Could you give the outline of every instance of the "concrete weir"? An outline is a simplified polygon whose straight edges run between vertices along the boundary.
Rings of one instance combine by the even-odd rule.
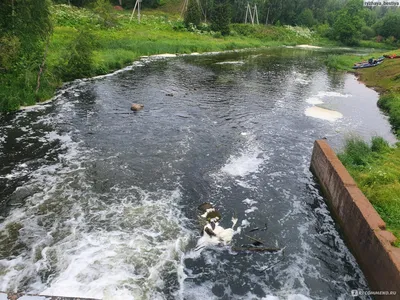
[[[386,225],[369,201],[360,190],[353,179],[342,164],[332,149],[325,140],[316,140],[314,146],[312,156],[310,169],[317,178],[321,186],[331,211],[343,230],[347,244],[356,258],[362,270],[368,281],[371,290],[371,294],[377,299],[400,299],[400,249],[391,245],[396,239],[392,233],[386,230]],[[385,294],[392,292],[391,296]]]

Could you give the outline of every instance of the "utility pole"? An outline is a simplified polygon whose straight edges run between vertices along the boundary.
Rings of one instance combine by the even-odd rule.
[[[254,24],[254,17],[256,18],[257,24],[258,25],[259,25],[258,12],[256,3],[254,6],[253,13],[253,26]]]
[[[136,2],[130,18],[130,22],[131,22],[135,12],[136,8],[138,9],[138,23],[140,23],[140,8],[142,0],[136,0]]]
[[[247,24],[248,18],[248,14],[250,17],[251,24],[255,25],[254,24],[254,17],[249,3],[248,2],[246,9],[245,23]]]
[[[252,25],[254,25],[256,19],[257,24],[259,24],[258,14],[257,5],[255,4],[252,11],[249,3],[248,2],[246,9],[245,22],[247,25],[248,17],[249,16],[250,16],[250,20]]]

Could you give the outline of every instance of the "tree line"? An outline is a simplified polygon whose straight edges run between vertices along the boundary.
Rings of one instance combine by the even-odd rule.
[[[400,8],[383,6],[373,7],[363,7],[363,0],[189,0],[187,20],[194,24],[202,22],[209,22],[215,24],[213,28],[228,34],[228,26],[230,22],[242,24],[245,20],[247,3],[252,7],[257,6],[258,18],[262,24],[271,25],[280,25],[303,26],[312,28],[328,38],[339,41],[347,45],[356,45],[361,39],[368,40],[376,37],[378,41],[384,41],[397,44],[400,39]],[[66,3],[77,6],[88,6],[96,0],[54,0],[54,3]],[[133,7],[135,0],[110,0],[112,5],[120,5],[128,9]],[[143,7],[159,7],[167,0],[142,0]]]
[[[189,0],[192,6],[198,6],[203,15],[203,21],[205,21],[207,15],[210,21],[214,19],[228,19],[232,22],[237,23],[244,23],[246,14],[246,6],[249,4],[252,8],[257,5],[258,18],[262,24],[271,25],[280,25],[303,26],[311,28],[315,30],[322,35],[330,39],[339,41],[347,45],[353,46],[358,44],[361,39],[367,40],[376,38],[378,42],[384,41],[394,44],[399,44],[400,36],[400,8],[380,6],[376,7],[363,7],[363,0],[245,0]],[[215,9],[220,5],[224,5],[223,16],[220,16],[221,12]]]

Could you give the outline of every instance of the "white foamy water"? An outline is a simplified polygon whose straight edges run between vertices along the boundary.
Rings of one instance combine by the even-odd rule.
[[[305,115],[311,117],[326,120],[332,122],[333,122],[343,117],[343,115],[339,112],[315,106],[314,107],[310,107],[305,110]]]
[[[145,195],[140,205],[133,205],[128,202],[123,203],[121,208],[113,207],[112,210],[118,210],[119,214],[115,216],[119,228],[109,231],[99,229],[89,233],[81,232],[65,240],[60,244],[47,249],[44,254],[48,251],[54,250],[65,254],[58,259],[57,267],[60,271],[59,275],[52,281],[50,287],[42,291],[42,295],[60,295],[72,297],[87,297],[107,299],[148,299],[157,296],[156,290],[163,286],[163,272],[176,271],[180,263],[176,258],[181,256],[190,234],[181,232],[186,230],[179,224],[179,220],[173,214],[179,215],[179,211],[174,211],[171,206],[179,199],[179,190],[171,193],[161,193],[161,199],[153,200],[147,199],[151,195]],[[44,267],[49,261],[45,257],[40,263]],[[109,211],[101,213],[101,217],[113,212]]]
[[[215,64],[222,65],[239,65],[244,64],[244,61],[225,61],[223,62],[219,62]]]
[[[249,174],[258,172],[260,167],[265,159],[259,157],[262,152],[260,149],[256,148],[252,150],[247,150],[243,152],[238,155],[231,155],[226,164],[222,167],[221,171],[231,176],[238,176],[243,177],[249,175]]]
[[[309,97],[311,98],[307,98],[306,101],[308,103],[314,105],[323,104],[323,101],[320,99],[316,97]]]
[[[326,91],[320,91],[322,92],[318,92],[317,97],[340,97],[347,98],[352,96],[353,95],[347,94],[343,94],[338,92]]]
[[[175,273],[182,277],[182,259],[185,248],[192,234],[186,227],[187,220],[182,214],[179,204],[181,197],[180,188],[171,186],[171,190],[160,190],[149,192],[134,186],[122,188],[116,185],[100,193],[95,192],[88,177],[88,162],[95,162],[93,155],[97,151],[85,149],[79,141],[74,141],[71,133],[61,133],[52,130],[40,138],[46,143],[58,141],[59,145],[58,162],[50,165],[44,165],[30,174],[30,179],[22,187],[35,192],[27,198],[24,206],[15,209],[0,225],[0,234],[7,232],[7,227],[17,223],[22,227],[19,231],[19,239],[22,249],[15,255],[0,260],[0,289],[17,292],[22,290],[34,294],[105,299],[166,299],[162,290],[165,286],[164,278],[170,273]],[[19,164],[6,178],[10,179],[24,175],[29,171],[26,164]],[[73,104],[60,101],[61,110],[71,109]],[[70,115],[56,114],[57,121],[64,122],[63,117]],[[49,122],[50,117],[46,116],[42,122]]]

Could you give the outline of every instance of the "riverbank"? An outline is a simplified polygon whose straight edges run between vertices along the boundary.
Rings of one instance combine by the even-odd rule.
[[[382,139],[378,137],[372,139],[370,144],[358,138],[353,138],[349,139],[343,153],[339,157],[360,188],[386,223],[389,230],[396,236],[397,240],[394,244],[400,248],[400,150],[399,143],[391,147]],[[355,71],[351,68],[355,62],[367,59],[372,56],[359,57],[361,56],[342,55],[344,56],[332,56],[328,58],[327,65],[333,68],[343,70],[354,72],[357,76],[359,80],[380,93],[380,98],[377,105],[389,116],[389,120],[397,136],[400,138],[400,59],[385,59],[384,63],[376,67],[363,69]],[[390,53],[375,53],[373,56],[375,57]],[[400,51],[389,52],[399,55]]]
[[[40,87],[36,93],[37,72],[27,74],[24,82],[15,81],[15,74],[4,75],[5,86],[0,92],[0,111],[11,111],[18,110],[20,106],[28,106],[50,99],[63,82],[80,78],[106,74],[127,66],[142,56],[166,53],[183,54],[183,53],[219,51],[238,49],[290,45],[307,44],[316,46],[327,45],[331,46],[335,43],[324,38],[306,28],[286,26],[266,26],[262,25],[252,26],[248,24],[231,24],[231,35],[223,36],[217,32],[212,32],[206,23],[198,28],[186,29],[178,14],[156,10],[142,11],[140,24],[135,16],[130,22],[130,11],[115,11],[116,26],[108,28],[97,24],[93,20],[102,19],[92,11],[71,7],[67,5],[54,5],[52,11],[54,29],[49,42],[44,71],[41,77]],[[75,63],[69,63],[70,58],[75,55]]]
[[[394,293],[386,295],[381,299],[386,299],[385,296],[391,296],[395,295],[400,282],[400,249],[392,246],[392,244],[396,239],[394,235],[386,230],[386,225],[368,200],[361,192],[353,179],[346,170],[325,139],[315,141],[311,160],[310,169],[318,180],[325,195],[329,206],[334,217],[341,226],[348,244],[356,258],[366,277],[372,290],[391,291]]]

